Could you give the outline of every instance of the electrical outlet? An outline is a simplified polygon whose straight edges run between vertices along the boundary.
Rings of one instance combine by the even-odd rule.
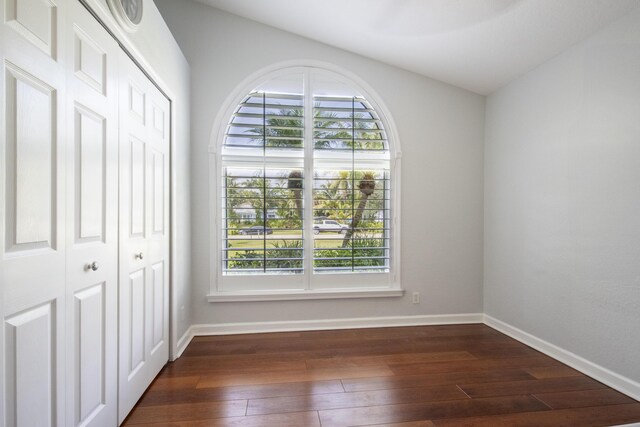
[[[180,314],[181,321],[184,321],[185,319],[185,308],[186,307],[182,306],[181,305]]]
[[[413,292],[412,296],[412,300],[413,304],[420,304],[420,293],[418,292]]]

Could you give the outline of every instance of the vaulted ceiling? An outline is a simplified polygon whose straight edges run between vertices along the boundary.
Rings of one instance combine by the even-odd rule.
[[[196,0],[225,11],[396,66],[483,94],[488,94],[544,62],[613,21],[640,6],[640,0],[321,0]]]

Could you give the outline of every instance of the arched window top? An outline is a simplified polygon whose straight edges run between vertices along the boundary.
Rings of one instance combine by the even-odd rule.
[[[257,155],[261,149],[265,155],[277,155],[286,152],[290,155],[301,155],[308,144],[313,150],[325,150],[323,157],[356,151],[361,156],[366,153],[381,155],[388,158],[390,147],[383,116],[356,85],[346,77],[331,71],[309,67],[293,67],[269,76],[245,95],[236,106],[227,123],[222,149],[229,154]]]

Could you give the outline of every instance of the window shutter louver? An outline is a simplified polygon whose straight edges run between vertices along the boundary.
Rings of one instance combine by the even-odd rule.
[[[314,96],[314,146],[315,150],[378,151],[387,151],[387,139],[381,121],[375,112],[362,97],[336,97]]]
[[[303,95],[267,93],[263,92],[252,92],[239,105],[227,129],[224,143],[225,147],[248,148],[284,149],[303,149],[304,132]]]

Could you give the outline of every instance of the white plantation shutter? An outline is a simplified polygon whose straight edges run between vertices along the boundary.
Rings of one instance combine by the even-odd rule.
[[[302,95],[255,92],[248,95],[236,110],[227,129],[224,146],[227,151],[238,150],[235,158],[229,158],[224,170],[222,199],[223,210],[222,257],[223,271],[227,274],[291,273],[298,274],[303,272],[303,251],[302,236],[304,217],[301,208],[304,183],[302,168],[283,167],[276,161],[266,161],[267,151],[301,151],[303,147],[304,128],[303,99]],[[256,157],[263,157],[262,161],[256,161]]]
[[[389,142],[382,118],[367,100],[360,95],[344,96],[344,86],[333,95],[323,87],[323,94],[312,94],[310,84],[304,84],[304,93],[291,93],[275,90],[257,90],[250,93],[238,104],[227,125],[221,152],[220,221],[220,290],[268,290],[338,288],[357,286],[384,287],[391,284],[392,222],[392,190]],[[338,223],[340,227],[332,231],[321,226]],[[260,278],[245,280],[246,275]]]
[[[389,256],[390,242],[389,235],[390,193],[389,154],[387,137],[381,119],[363,97],[344,97],[314,96],[314,117],[313,142],[315,158],[313,196],[314,218],[320,221],[325,218],[341,220],[347,223],[351,230],[344,236],[336,236],[332,238],[339,248],[327,249],[326,238],[314,237],[314,272],[387,272],[389,268]],[[365,195],[360,188],[369,191]]]

